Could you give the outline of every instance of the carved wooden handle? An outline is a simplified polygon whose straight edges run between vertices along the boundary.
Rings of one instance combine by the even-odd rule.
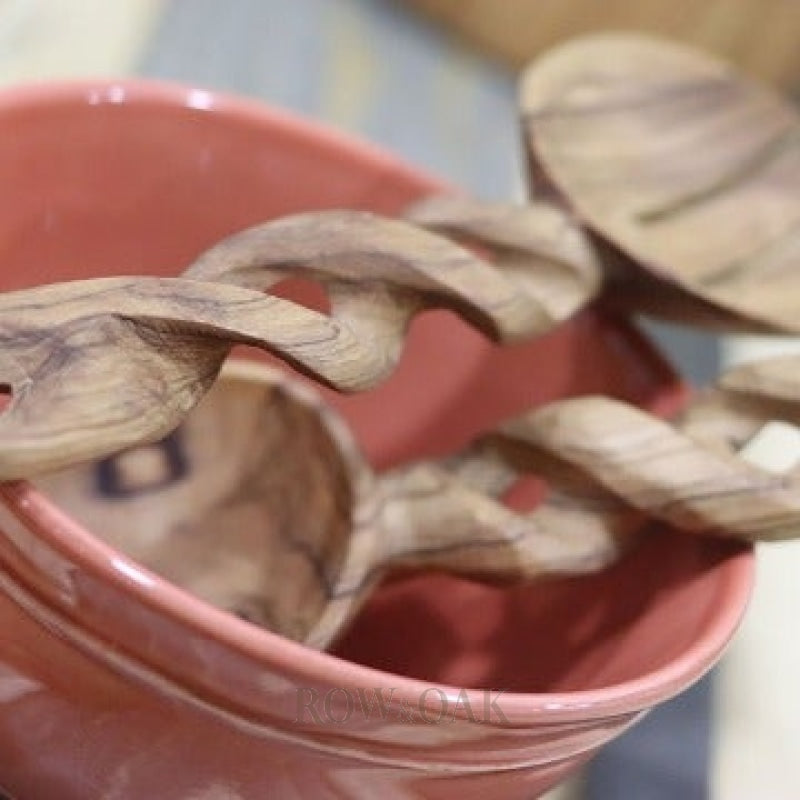
[[[661,520],[688,532],[756,540],[776,540],[800,536],[800,465],[781,475],[747,462],[736,454],[763,426],[775,419],[800,422],[800,356],[770,360],[733,369],[723,375],[716,389],[700,395],[674,425],[630,405],[607,397],[581,397],[553,403],[510,421],[485,436],[465,452],[440,463],[423,463],[393,472],[381,478],[386,505],[378,562],[391,565],[432,566],[507,579],[593,570],[612,561],[631,544],[649,520]],[[520,515],[498,499],[526,472],[548,480],[552,490],[534,511]]]
[[[113,278],[70,282],[0,295],[0,381],[11,389],[13,400],[0,419],[0,481],[26,477],[159,438],[172,430],[210,387],[233,343],[247,343],[273,352],[303,372],[341,390],[354,391],[374,385],[393,370],[402,349],[406,327],[417,312],[426,307],[449,307],[498,342],[514,341],[546,331],[596,295],[601,277],[593,253],[581,233],[563,213],[551,208],[491,208],[491,214],[510,220],[496,265],[445,238],[413,224],[362,212],[334,211],[298,215],[273,221],[231,237],[202,255],[181,278]],[[262,292],[289,276],[306,276],[324,285],[330,299],[329,315]],[[531,237],[518,223],[525,219],[536,227],[541,216],[540,237]],[[534,279],[540,269],[557,278],[551,282]],[[493,250],[492,236],[480,237],[485,249]]]
[[[180,279],[100,279],[49,286],[0,296],[0,331],[3,340],[2,377],[13,388],[14,402],[0,420],[0,478],[26,476],[154,440],[172,430],[209,387],[233,342],[250,342],[277,353],[300,368],[340,388],[358,389],[382,378],[396,362],[409,319],[424,305],[450,305],[495,338],[507,340],[545,330],[591,297],[597,289],[597,271],[584,240],[564,215],[547,206],[505,209],[452,198],[431,200],[411,211],[414,217],[433,227],[460,235],[496,251],[493,266],[456,244],[408,224],[360,213],[330,212],[286,218],[237,235],[206,252]],[[596,540],[597,487],[603,487],[633,506],[684,527],[719,528],[754,538],[781,536],[780,526],[753,528],[749,517],[728,498],[707,522],[694,505],[685,522],[682,480],[686,463],[730,498],[729,479],[744,492],[765,494],[763,477],[716,451],[697,450],[665,424],[608,399],[584,398],[537,411],[503,430],[533,467],[541,468],[542,457],[578,468],[595,481],[582,540],[598,564],[615,552],[616,527],[601,558],[589,543]],[[493,500],[468,495],[498,489],[478,482],[469,490],[442,466],[421,468],[402,477],[403,492],[438,481],[461,528],[480,532],[485,513],[469,507]],[[306,275],[324,284],[332,298],[330,316],[261,293],[289,273]],[[735,374],[726,377],[712,413],[705,412],[704,425],[720,428],[722,412],[729,416]],[[786,383],[766,382],[764,365],[753,390],[759,402],[780,390],[783,404],[794,402]],[[503,536],[519,537],[521,523],[495,503],[491,526]],[[539,516],[547,528],[564,513],[564,500],[544,504]],[[395,543],[385,557],[407,561],[419,547]],[[659,460],[645,445],[659,448],[663,442],[674,461]],[[435,538],[434,525],[414,524],[409,529]],[[568,513],[573,530],[577,530],[576,507],[574,501]],[[476,472],[462,463],[460,467],[474,484]],[[432,513],[417,503],[422,521]],[[489,451],[482,445],[480,461],[485,462]]]
[[[502,581],[528,580],[549,574],[582,573],[605,566],[644,534],[654,516],[695,532],[752,537],[791,534],[800,519],[794,475],[789,482],[751,467],[730,453],[774,413],[776,397],[790,396],[782,417],[798,415],[798,386],[772,385],[777,366],[769,363],[728,373],[721,388],[697,400],[679,426],[704,437],[703,442],[632,407],[602,398],[580,398],[553,404],[512,421],[475,442],[466,451],[439,462],[423,462],[376,477],[361,457],[346,424],[308,387],[262,365],[232,361],[214,387],[176,432],[158,446],[141,447],[111,458],[43,476],[36,483],[66,511],[143,564],[220,607],[312,646],[326,647],[335,640],[387,570],[401,566],[445,569]],[[551,491],[532,513],[516,513],[499,499],[523,473],[532,473],[547,480]]]

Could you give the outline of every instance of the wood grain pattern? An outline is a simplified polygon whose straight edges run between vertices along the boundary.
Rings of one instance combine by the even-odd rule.
[[[37,487],[84,526],[133,559],[195,595],[235,615],[298,640],[322,641],[314,635],[315,624],[328,608],[338,576],[351,550],[353,531],[364,528],[364,541],[378,541],[373,477],[361,458],[346,425],[306,386],[269,367],[233,359],[225,365],[219,379],[172,435],[188,468],[179,474],[170,474],[168,452],[161,443],[145,444],[96,462],[84,462],[36,478]],[[339,603],[343,625],[355,603]],[[118,477],[112,487],[100,477],[111,468]]]
[[[496,341],[508,342],[545,332],[596,295],[600,276],[589,247],[572,248],[570,264],[551,255],[558,247],[543,240],[541,252],[527,243],[525,256],[537,266],[547,265],[552,274],[566,273],[567,303],[535,292],[535,281],[518,279],[519,264],[505,271],[452,241],[413,224],[361,212],[335,211],[285,217],[233,236],[201,256],[180,278],[112,278],[70,282],[0,295],[0,383],[11,389],[12,401],[0,419],[0,480],[25,477],[159,438],[173,428],[209,388],[232,345],[243,342],[273,352],[303,372],[344,392],[371,387],[391,373],[402,351],[406,328],[415,314],[428,307],[451,308]],[[309,278],[323,285],[330,300],[330,315],[263,292],[292,275]],[[561,212],[550,210],[547,223],[560,216],[565,227],[572,225]],[[579,286],[574,280],[575,270],[586,279]],[[583,236],[579,229],[572,228],[572,239]]]
[[[692,322],[753,330],[796,330],[800,300],[793,258],[800,253],[800,154],[797,116],[782,100],[703,57],[663,43],[616,35],[569,44],[529,69],[522,92],[523,114],[534,179],[542,198],[519,208],[450,196],[430,198],[409,209],[406,221],[343,210],[293,215],[238,233],[203,253],[179,278],[111,278],[52,285],[0,296],[0,383],[11,389],[12,402],[0,419],[0,480],[50,473],[40,485],[93,529],[105,530],[113,543],[197,594],[285,635],[318,647],[329,646],[387,570],[406,567],[456,570],[496,581],[596,570],[621,555],[656,519],[691,533],[771,541],[800,536],[800,469],[777,475],[739,458],[738,451],[768,420],[800,420],[800,360],[787,358],[732,370],[672,423],[608,397],[579,397],[551,404],[510,421],[446,460],[409,465],[376,478],[366,465],[342,422],[311,393],[282,376],[256,369],[227,376],[203,402],[232,346],[241,342],[268,350],[306,374],[343,391],[365,390],[391,373],[400,357],[407,327],[416,314],[429,307],[449,308],[497,342],[513,342],[546,332],[598,297],[629,310],[646,310]],[[269,293],[294,276],[322,286],[330,308],[319,312]],[[519,514],[502,499],[529,473],[545,480],[551,489],[534,511]]]
[[[777,415],[772,401],[774,370],[800,367],[800,358],[733,370],[673,424],[611,398],[582,397],[554,403],[510,421],[458,454],[438,462],[420,462],[375,476],[363,459],[345,423],[309,387],[276,370],[248,362],[228,361],[221,377],[165,444],[141,446],[110,457],[117,479],[111,488],[103,479],[110,459],[80,464],[39,477],[36,484],[61,507],[116,548],[198,596],[254,623],[320,649],[333,643],[387,572],[399,568],[440,569],[503,582],[595,571],[612,562],[645,536],[655,518],[692,533],[772,540],[800,534],[800,468],[780,476],[752,466],[735,455],[757,429]],[[505,505],[503,497],[524,475],[545,479],[550,490],[534,510],[522,514]],[[800,385],[781,387],[792,396],[778,416],[792,420],[800,416]],[[187,470],[170,472],[173,447],[179,448]]]
[[[742,407],[730,402],[730,395],[723,390],[700,398],[701,417],[689,410],[683,427],[657,419],[641,410],[610,398],[591,397],[577,398],[542,409],[509,424],[501,433],[524,444],[534,465],[540,452],[577,470],[591,486],[600,487],[647,515],[683,530],[704,535],[732,536],[752,541],[770,541],[800,536],[800,471],[777,475],[743,461],[735,452],[767,422],[777,418],[776,409],[768,403],[760,407],[757,397],[757,387],[753,384],[750,406]],[[797,415],[798,400],[796,395],[792,417]]]
[[[534,186],[571,209],[600,239],[614,283],[613,297],[623,308],[649,311],[675,320],[736,330],[800,331],[800,290],[796,265],[800,250],[800,118],[788,101],[710,57],[674,44],[635,35],[599,35],[567,43],[534,62],[523,76],[520,99]]]
[[[207,601],[248,620],[315,647],[327,647],[335,640],[387,571],[399,567],[449,569],[496,580],[515,580],[598,569],[614,558],[640,524],[640,515],[589,488],[569,503],[555,490],[534,513],[521,515],[504,506],[498,496],[517,479],[518,472],[477,443],[475,451],[441,463],[419,463],[376,477],[362,458],[347,426],[309,387],[270,367],[234,360],[226,363],[220,378],[173,435],[189,468],[170,477],[168,451],[163,445],[146,444],[110,457],[119,479],[113,492],[101,478],[110,460],[82,463],[38,477],[37,486],[82,524],[137,561]]]

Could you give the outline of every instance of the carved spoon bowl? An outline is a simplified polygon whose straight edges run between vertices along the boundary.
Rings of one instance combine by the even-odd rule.
[[[555,197],[593,231],[617,282],[606,293],[620,305],[670,318],[724,328],[798,333],[800,329],[800,288],[797,265],[800,254],[800,117],[794,105],[774,91],[708,55],[677,44],[640,35],[607,34],[575,39],[546,53],[525,70],[520,89],[520,102],[535,191]]]

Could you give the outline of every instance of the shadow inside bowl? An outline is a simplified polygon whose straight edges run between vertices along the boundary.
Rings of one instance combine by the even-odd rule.
[[[692,648],[715,618],[729,579],[722,566],[726,560],[740,557],[745,548],[735,543],[693,537],[654,527],[640,546],[615,565],[594,575],[558,578],[506,587],[488,585],[444,574],[401,575],[387,580],[334,650],[340,657],[393,673],[458,686],[501,689],[516,692],[557,692],[593,690],[632,680],[663,667]]]

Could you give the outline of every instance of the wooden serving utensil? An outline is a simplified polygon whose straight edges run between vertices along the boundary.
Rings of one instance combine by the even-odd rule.
[[[443,236],[408,222],[356,211],[324,211],[281,218],[232,236],[200,256],[180,278],[105,278],[54,284],[0,295],[0,382],[13,396],[0,419],[0,481],[26,477],[158,439],[174,428],[210,387],[233,344],[244,343],[270,351],[314,379],[347,392],[371,387],[391,373],[402,351],[407,326],[417,313],[429,307],[450,308],[497,342],[512,342],[548,331],[599,293],[600,268],[582,231],[558,208],[494,207],[497,222],[509,217],[493,263]],[[291,277],[309,278],[323,287],[331,304],[328,314],[264,292]],[[490,236],[480,240],[485,255],[495,247]],[[535,280],[539,271],[549,279]]]
[[[793,103],[713,57],[680,45],[640,35],[608,34],[577,39],[551,50],[526,69],[521,82],[520,103],[534,192],[571,210],[595,236],[613,281],[606,295],[625,309],[658,314],[678,321],[734,330],[800,332],[800,287],[797,265],[800,254],[800,118]]]
[[[23,477],[161,437],[176,426],[210,386],[233,343],[246,343],[269,350],[305,373],[340,390],[357,391],[375,385],[395,368],[411,318],[427,307],[449,308],[498,342],[510,342],[544,333],[599,296],[630,311],[647,311],[686,322],[752,331],[800,331],[800,272],[792,268],[800,253],[800,123],[788,102],[695,51],[638,36],[599,36],[563,45],[528,68],[522,84],[521,105],[537,200],[525,206],[487,204],[456,197],[431,198],[409,210],[405,222],[354,211],[315,212],[277,219],[230,237],[199,257],[180,278],[110,278],[50,286],[0,295],[0,381],[14,398],[0,421],[0,479]],[[328,314],[264,293],[292,276],[320,282],[331,305]]]
[[[39,484],[92,530],[200,596],[293,638],[322,648],[329,644],[387,570],[403,566],[453,569],[505,581],[596,569],[624,552],[654,517],[691,532],[764,540],[798,536],[800,477],[793,466],[778,476],[736,453],[773,417],[798,421],[797,361],[786,359],[732,371],[672,425],[610,398],[574,398],[529,412],[443,462],[416,464],[375,478],[340,421],[312,395],[283,377],[240,367],[211,389],[233,344],[251,344],[274,353],[307,375],[341,390],[361,391],[392,373],[412,317],[426,307],[447,307],[499,343],[542,334],[603,293],[607,301],[693,322],[750,330],[797,331],[794,254],[800,255],[796,116],[786,103],[701,55],[638,37],[598,37],[561,48],[528,70],[522,91],[524,120],[540,201],[517,207],[478,203],[461,197],[432,198],[410,209],[405,222],[352,211],[315,212],[275,220],[235,235],[202,254],[180,278],[114,278],[71,282],[0,295],[0,381],[13,396],[0,421],[0,481],[42,475]],[[521,515],[504,506],[501,496],[529,471],[548,481],[552,489],[535,511]],[[267,293],[288,277],[308,278],[324,287],[330,311],[316,310]]]
[[[429,567],[465,572],[496,580],[531,579],[547,573],[582,572],[608,562],[617,552],[614,536],[622,536],[624,518],[634,516],[615,502],[613,536],[591,519],[592,512],[578,500],[568,509],[548,498],[533,515],[518,515],[494,496],[517,475],[512,465],[491,464],[476,454],[465,453],[451,461],[419,463],[376,476],[363,459],[345,423],[307,386],[279,371],[252,361],[228,361],[219,380],[179,427],[164,440],[38,477],[36,484],[53,502],[117,549],[198,596],[248,620],[312,646],[326,647],[334,640],[387,571],[399,567]]]
[[[331,645],[388,570],[431,567],[504,582],[594,571],[613,561],[647,531],[654,518],[691,532],[755,539],[783,538],[800,534],[800,468],[777,476],[734,454],[778,411],[770,378],[777,369],[800,366],[800,358],[791,363],[766,363],[729,372],[716,390],[700,397],[676,426],[619,401],[597,397],[577,398],[551,404],[511,421],[449,459],[416,463],[376,476],[364,461],[345,423],[310,388],[279,371],[251,362],[228,362],[219,381],[176,431],[160,442],[40,477],[36,484],[60,506],[116,548],[202,598],[255,623],[317,648]],[[551,489],[535,509],[523,514],[504,505],[502,496],[529,472],[547,480]],[[781,385],[781,418],[800,419],[800,381]]]

